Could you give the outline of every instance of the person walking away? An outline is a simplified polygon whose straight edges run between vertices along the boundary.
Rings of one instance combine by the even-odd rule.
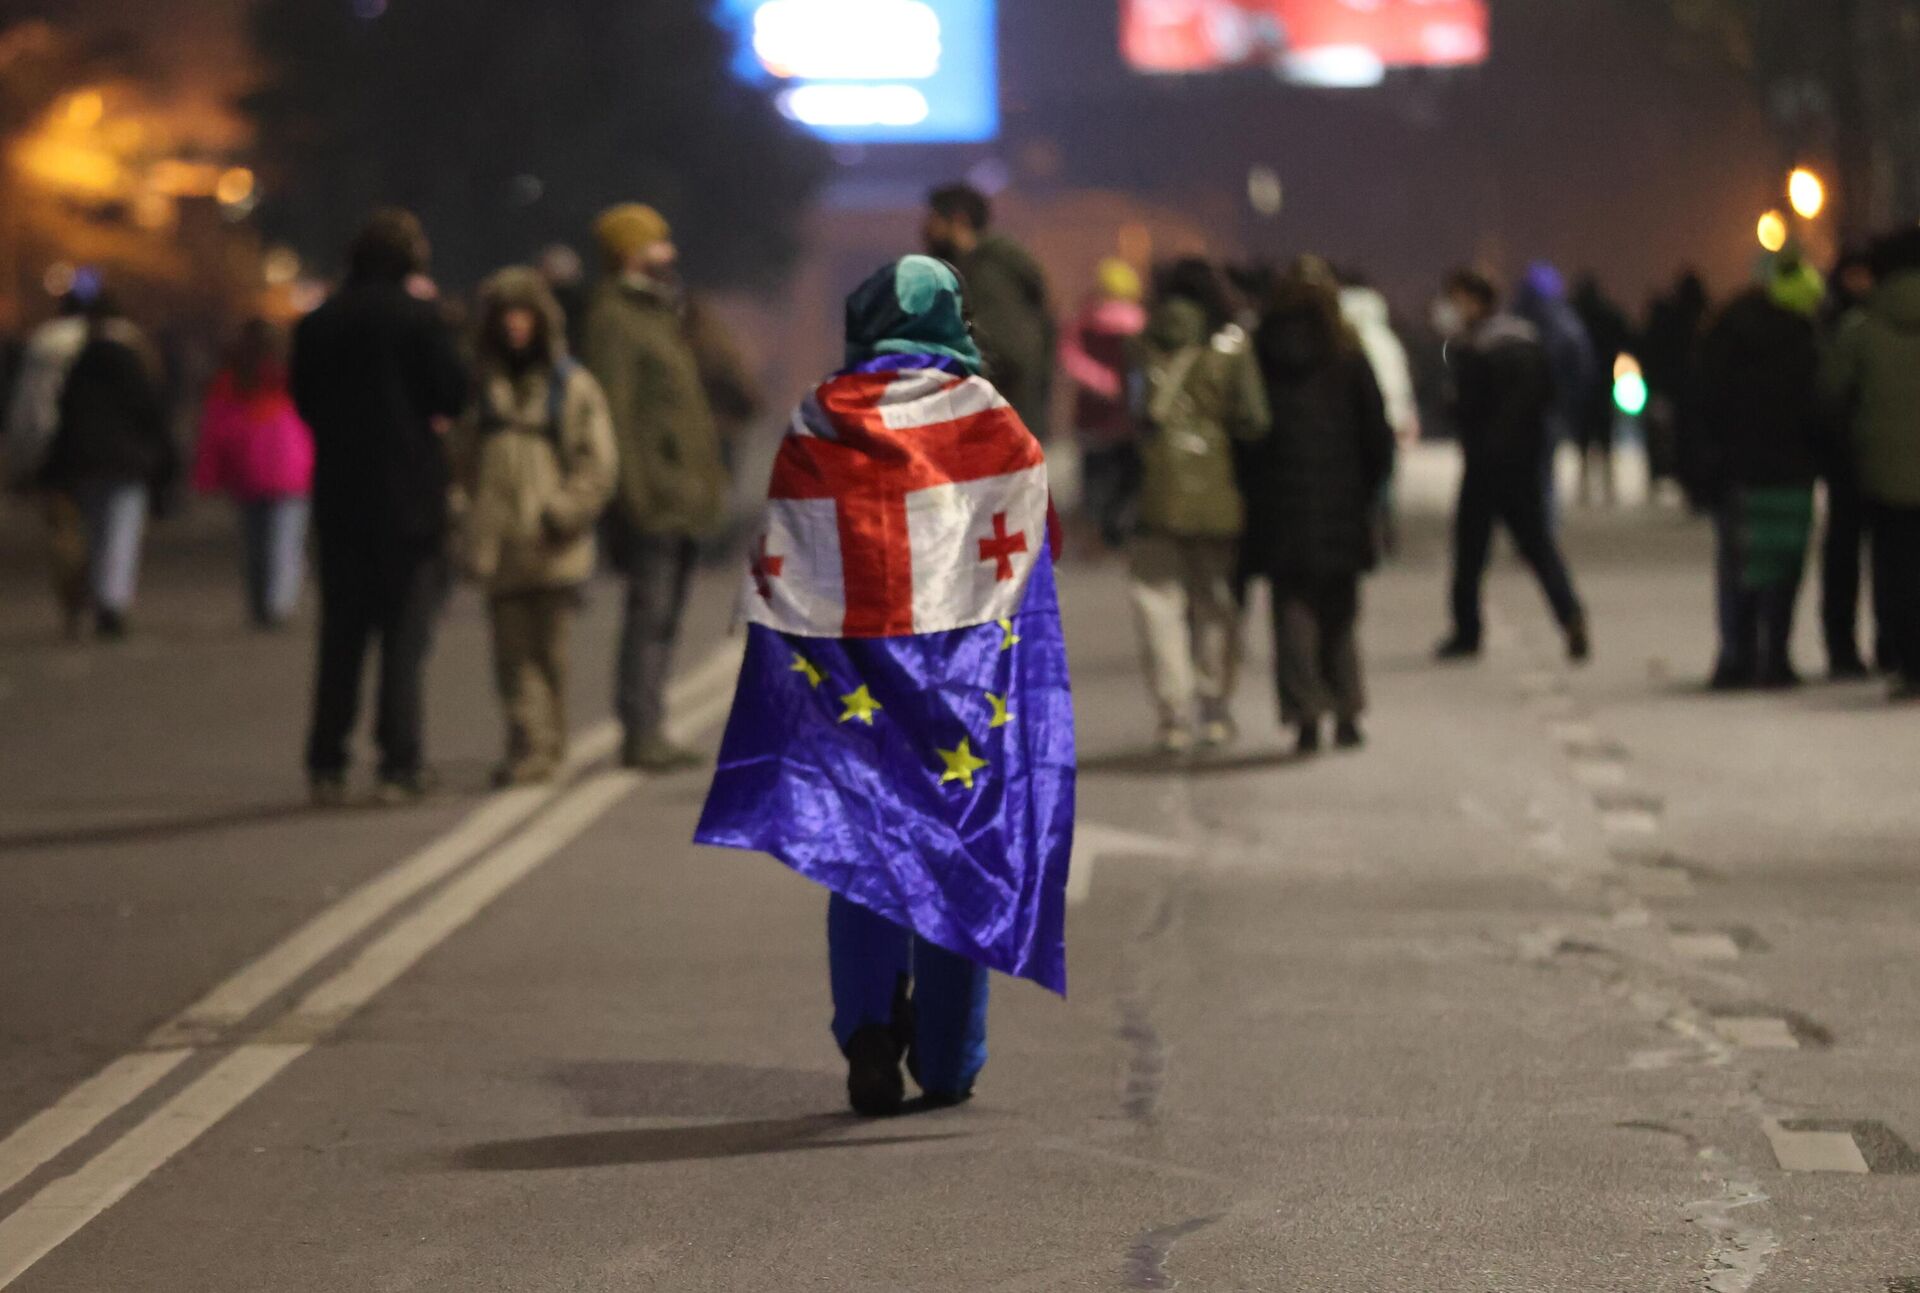
[[[992,228],[993,210],[986,196],[968,184],[951,184],[934,190],[928,197],[928,211],[922,230],[925,251],[956,266],[965,282],[975,331],[993,381],[1035,435],[1044,442],[1050,437],[1050,413],[1057,331],[1045,276],[1037,261],[1012,239]]]
[[[1342,748],[1360,747],[1366,694],[1357,634],[1361,577],[1379,559],[1374,519],[1377,498],[1390,476],[1396,437],[1370,361],[1357,335],[1343,323],[1341,305],[1323,286],[1297,276],[1281,283],[1253,342],[1272,413],[1272,434],[1242,450],[1241,482],[1247,505],[1244,566],[1271,587],[1276,676],[1282,723],[1296,732],[1301,754],[1318,752],[1327,718],[1335,720],[1335,741]]]
[[[86,594],[98,636],[116,640],[127,633],[127,618],[136,594],[146,525],[151,512],[164,509],[180,466],[162,394],[158,362],[140,334],[103,291],[87,305],[85,341],[68,372],[59,400],[57,426],[42,473],[42,482],[76,509],[83,522],[86,554]]]
[[[1039,444],[983,375],[984,363],[967,326],[961,282],[948,264],[914,255],[884,268],[855,292],[847,305],[847,366],[805,400],[777,457],[768,509],[740,590],[749,623],[739,689],[696,840],[707,845],[766,852],[832,891],[826,923],[834,1037],[847,1061],[849,1104],[864,1117],[901,1111],[908,1073],[935,1107],[967,1100],[986,1062],[990,971],[1027,978],[1054,992],[1065,992],[1065,893],[1074,815],[1075,765],[1072,700],[1053,571],[1046,463]],[[822,505],[848,520],[898,507],[904,526],[818,523]],[[907,508],[903,500],[943,479],[947,499],[937,514]]]
[[[626,580],[625,612],[619,652],[616,705],[624,731],[622,761],[626,767],[665,772],[698,766],[699,756],[676,745],[667,735],[665,693],[700,540],[718,533],[725,521],[729,484],[716,423],[695,353],[686,334],[675,272],[677,253],[667,221],[651,207],[628,203],[603,213],[595,229],[608,272],[592,298],[585,330],[585,363],[606,394],[619,455],[619,480],[612,517],[614,561]]]
[[[1514,314],[1533,326],[1547,354],[1553,385],[1549,443],[1542,476],[1549,525],[1557,525],[1559,512],[1557,469],[1560,446],[1572,440],[1585,404],[1599,377],[1592,344],[1578,315],[1568,301],[1564,278],[1553,265],[1538,261],[1530,267],[1514,302]]]
[[[1692,373],[1694,357],[1711,304],[1703,278],[1691,269],[1682,271],[1671,290],[1653,301],[1638,351],[1649,390],[1649,404],[1645,422],[1650,476],[1655,488],[1680,486],[1683,474],[1683,446],[1689,441],[1692,412]]]
[[[1860,596],[1863,572],[1862,554],[1868,538],[1865,501],[1861,494],[1851,438],[1844,425],[1835,427],[1831,420],[1821,442],[1821,472],[1826,491],[1826,525],[1821,554],[1821,615],[1830,677],[1837,681],[1861,681],[1870,675],[1860,642]],[[1823,313],[1823,338],[1828,345],[1870,297],[1875,285],[1871,255],[1861,249],[1843,253],[1830,280],[1827,305]],[[1884,617],[1876,607],[1875,661],[1884,660],[1889,653],[1884,633]]]
[[[1886,651],[1878,663],[1893,676],[1892,695],[1899,700],[1920,700],[1920,230],[1903,230],[1884,239],[1874,252],[1877,286],[1863,308],[1840,329],[1823,363],[1822,391],[1848,429],[1871,535],[1874,602],[1883,623]]]
[[[496,786],[542,784],[559,775],[567,751],[567,643],[582,587],[594,571],[596,523],[613,492],[619,462],[605,401],[597,381],[568,355],[563,310],[535,269],[512,268],[495,275],[481,290],[475,401],[453,432],[454,504],[462,566],[486,588],[497,683],[508,725],[506,757],[494,775]]]
[[[1593,379],[1586,385],[1574,417],[1574,435],[1579,454],[1578,497],[1584,505],[1598,501],[1610,507],[1617,501],[1615,450],[1619,411],[1615,402],[1612,379],[1615,363],[1634,348],[1633,330],[1623,310],[1607,296],[1597,277],[1589,272],[1578,281],[1571,304],[1587,334],[1594,361]]]
[[[427,272],[430,248],[417,218],[402,210],[375,213],[352,246],[346,283],[295,330],[289,384],[297,410],[312,431],[315,450],[313,520],[317,541],[320,601],[319,646],[307,765],[316,804],[343,803],[365,658],[377,642],[380,662],[375,736],[379,747],[379,797],[392,805],[417,800],[429,789],[424,757],[424,670],[444,590],[450,477],[443,437],[467,403],[468,381],[450,326],[419,285]]]
[[[1352,271],[1341,272],[1338,301],[1342,320],[1357,338],[1383,402],[1385,414],[1399,446],[1412,447],[1421,438],[1421,418],[1409,354],[1392,322],[1390,308],[1385,296]],[[1392,554],[1398,547],[1398,522],[1390,460],[1389,476],[1381,482],[1377,513],[1382,555]]]
[[[1483,585],[1496,523],[1505,525],[1520,555],[1533,571],[1564,634],[1570,659],[1581,664],[1591,655],[1587,619],[1548,521],[1546,494],[1541,488],[1542,461],[1552,450],[1553,383],[1548,356],[1531,324],[1499,310],[1499,293],[1490,280],[1475,271],[1462,268],[1447,279],[1442,307],[1455,331],[1447,350],[1455,388],[1454,414],[1465,462],[1454,530],[1453,631],[1436,652],[1442,661],[1476,657],[1481,650]]]
[[[1239,611],[1237,595],[1239,542],[1245,523],[1245,505],[1236,480],[1235,445],[1264,438],[1271,423],[1259,371],[1245,337],[1237,328],[1213,332],[1206,306],[1189,295],[1167,293],[1154,304],[1133,361],[1142,464],[1139,528],[1130,549],[1131,598],[1149,686],[1158,711],[1160,748],[1171,755],[1187,752],[1198,738],[1207,747],[1225,746],[1236,737],[1230,710]]]
[[[270,323],[256,318],[243,326],[223,368],[216,374],[205,397],[193,476],[194,488],[204,494],[223,492],[232,497],[241,514],[247,606],[254,625],[264,629],[283,628],[296,608],[304,579],[306,541],[314,467],[313,436],[293,405],[278,335]]]
[[[1793,687],[1800,681],[1791,661],[1792,627],[1812,529],[1819,429],[1817,316],[1825,288],[1817,272],[1798,258],[1782,256],[1767,266],[1765,283],[1734,299],[1707,331],[1699,360],[1701,484],[1716,516],[1719,655],[1710,685],[1717,690]]]
[[[1109,257],[1098,266],[1096,289],[1061,341],[1059,364],[1074,387],[1073,428],[1081,456],[1083,510],[1107,548],[1122,549],[1131,530],[1140,477],[1140,456],[1127,396],[1129,349],[1146,325],[1141,275],[1123,259]]]
[[[86,342],[85,299],[74,291],[61,297],[56,316],[33,331],[26,341],[6,408],[5,439],[0,445],[0,467],[8,490],[28,500],[44,516],[48,543],[48,567],[66,638],[76,641],[85,634],[89,604],[85,524],[75,501],[67,495],[45,487],[44,472],[49,448],[58,429],[60,397],[72,366]]]

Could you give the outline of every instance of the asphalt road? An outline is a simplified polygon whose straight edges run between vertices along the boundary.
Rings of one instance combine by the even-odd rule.
[[[1503,568],[1489,655],[1472,668],[1434,667],[1444,564],[1438,518],[1413,519],[1408,553],[1370,586],[1367,643],[1376,703],[1368,751],[1299,764],[1284,753],[1257,632],[1239,702],[1247,739],[1231,756],[1179,770],[1155,762],[1118,566],[1075,563],[1063,575],[1084,757],[1068,1001],[998,982],[989,1069],[971,1106],[865,1125],[842,1113],[842,1071],[826,1030],[822,894],[769,861],[691,848],[702,778],[639,781],[600,764],[615,598],[595,591],[576,676],[584,755],[564,789],[489,797],[481,787],[498,738],[477,601],[456,599],[433,667],[431,743],[448,788],[420,808],[309,813],[296,763],[311,647],[306,635],[244,632],[222,517],[187,522],[157,544],[135,639],[117,647],[55,644],[17,522],[0,533],[0,1289],[30,1293],[186,1290],[1109,1290],[1862,1291],[1920,1287],[1920,713],[1890,709],[1871,685],[1727,699],[1700,691],[1711,649],[1705,533],[1665,512],[1572,517],[1572,551],[1595,617],[1597,663],[1569,673],[1533,589]],[[711,746],[729,685],[724,580],[703,586],[676,699],[684,727]]]

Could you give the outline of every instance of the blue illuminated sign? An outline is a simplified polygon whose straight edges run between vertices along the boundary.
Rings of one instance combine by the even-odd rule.
[[[739,73],[747,79],[774,84],[777,103],[785,114],[827,140],[848,143],[964,143],[989,141],[999,133],[995,0],[720,0],[720,18],[740,33]]]

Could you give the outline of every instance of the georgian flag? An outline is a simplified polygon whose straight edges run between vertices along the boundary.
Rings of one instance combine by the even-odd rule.
[[[736,698],[697,841],[765,853],[896,924],[983,965],[1065,991],[1064,891],[1073,832],[1075,761],[1072,704],[1053,572],[1046,467],[1040,446],[991,384],[933,356],[890,357],[830,380],[801,406],[776,460],[765,523],[755,536],[742,588],[749,638]]]

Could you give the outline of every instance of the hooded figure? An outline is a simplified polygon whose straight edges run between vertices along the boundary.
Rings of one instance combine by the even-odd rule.
[[[982,372],[957,272],[936,259],[913,255],[877,273],[847,302],[847,366],[802,403],[775,463],[768,507],[741,590],[750,626],[737,696],[697,841],[768,853],[833,891],[828,920],[835,1037],[849,1061],[849,1102],[863,1115],[894,1113],[904,1100],[902,1061],[934,1102],[966,1099],[984,1062],[988,969],[1064,991],[1064,895],[1072,832],[1075,767],[1071,702],[1053,576],[1045,459],[1036,440]]]
[[[1712,683],[1718,689],[1791,686],[1798,682],[1790,657],[1793,620],[1814,518],[1813,489],[1819,468],[1818,346],[1815,322],[1824,296],[1820,276],[1797,258],[1780,258],[1767,268],[1765,282],[1732,301],[1706,333],[1698,360],[1697,486],[1717,517],[1720,654]]]
[[[613,491],[618,461],[606,401],[594,377],[568,357],[564,317],[553,294],[535,270],[510,268],[491,279],[481,292],[477,399],[453,435],[454,503],[462,565],[489,593],[497,680],[509,725],[507,757],[495,779],[502,785],[549,781],[559,771],[566,753],[566,643],[580,587],[592,573],[595,559],[594,528]]]

